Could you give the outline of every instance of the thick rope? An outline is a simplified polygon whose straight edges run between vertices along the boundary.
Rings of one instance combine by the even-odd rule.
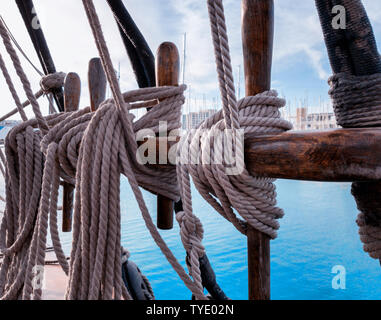
[[[0,269],[0,299],[30,299],[36,268],[45,264],[45,247],[48,219],[45,213],[47,202],[50,213],[50,231],[57,259],[64,271],[68,274],[68,264],[59,242],[56,212],[58,196],[59,177],[57,165],[53,171],[52,165],[44,166],[44,157],[40,149],[40,132],[33,129],[37,123],[41,130],[46,133],[48,128],[46,120],[42,115],[37,100],[44,94],[49,95],[52,89],[62,87],[66,75],[62,73],[56,73],[42,77],[40,91],[33,94],[28,80],[10,40],[9,35],[2,21],[0,21],[0,33],[7,51],[10,56],[17,73],[23,85],[28,101],[21,103],[7,69],[0,55],[0,66],[16,105],[16,109],[7,114],[3,119],[19,112],[24,122],[23,124],[14,128],[7,136],[5,146],[7,159],[5,160],[1,150],[1,159],[6,165],[5,179],[6,183],[6,208],[1,224],[0,247],[3,258]],[[23,109],[30,103],[37,120],[28,121]],[[53,179],[53,183],[43,182],[43,169],[46,175]],[[39,289],[34,297],[41,298],[41,290]],[[55,111],[50,98],[50,112]],[[47,159],[46,164],[50,164],[51,160]],[[43,195],[40,200],[41,190]],[[51,188],[55,192],[50,192]]]
[[[32,91],[30,83],[23,69],[20,61],[16,51],[13,46],[5,25],[1,19],[0,21],[0,36],[2,37],[4,45],[13,63],[16,72],[22,84],[27,97],[31,104],[35,116],[38,121],[39,127],[42,133],[46,134],[48,130],[48,127],[44,118],[42,114],[37,100],[35,96]],[[18,100],[16,103],[20,113],[22,115],[23,110]]]
[[[32,92],[29,83],[4,25],[0,23],[0,33],[37,119],[29,121],[23,116],[24,123],[16,128],[8,137],[13,143],[8,144],[10,154],[13,147],[17,146],[16,157],[20,155],[19,169],[10,158],[8,165],[16,168],[7,171],[17,183],[9,183],[9,197],[14,201],[24,194],[26,189],[24,182],[32,171],[24,170],[22,136],[27,140],[40,138],[39,132],[31,129],[38,125],[44,138],[41,145],[46,157],[46,165],[36,169],[44,170],[43,178],[39,182],[40,186],[35,185],[33,189],[42,191],[38,209],[27,205],[28,201],[21,200],[12,204],[10,199],[7,203],[14,211],[7,210],[2,225],[3,242],[1,246],[4,258],[1,268],[0,280],[3,287],[3,298],[20,297],[24,299],[41,299],[42,289],[34,287],[34,268],[44,263],[49,216],[52,239],[57,258],[64,270],[68,271],[67,263],[62,251],[58,237],[56,210],[60,174],[66,180],[76,184],[78,191],[77,211],[81,217],[87,209],[81,198],[80,190],[96,192],[95,204],[99,204],[99,217],[91,215],[91,219],[99,222],[99,235],[91,242],[90,254],[80,249],[89,238],[83,230],[79,233],[74,232],[74,247],[72,253],[70,281],[73,286],[69,285],[68,296],[73,297],[72,289],[83,282],[82,289],[74,292],[82,298],[96,299],[101,297],[105,299],[125,297],[130,298],[121,284],[120,263],[120,212],[118,194],[120,172],[124,172],[130,181],[147,225],[156,242],[189,288],[197,298],[204,299],[200,275],[195,276],[195,283],[190,279],[164,242],[151,219],[138,186],[142,186],[151,191],[165,195],[174,200],[178,200],[179,196],[176,182],[175,170],[160,170],[159,174],[153,170],[138,166],[136,158],[137,148],[133,127],[139,128],[143,121],[138,121],[133,125],[131,116],[128,112],[129,105],[125,104],[116,79],[108,52],[92,2],[84,1],[85,6],[96,41],[115,100],[107,102],[101,112],[110,122],[103,122],[103,128],[108,130],[101,132],[98,125],[95,131],[101,135],[98,140],[93,140],[91,130],[93,122],[103,120],[97,117],[98,112],[91,121],[86,112],[48,118],[42,116],[36,97]],[[168,131],[180,128],[181,106],[184,102],[183,87],[177,88],[167,88],[153,89],[143,92],[147,98],[143,104],[159,98],[161,108],[149,113],[146,119],[168,118]],[[99,152],[93,168],[101,170],[101,175],[106,181],[89,189],[80,187],[83,169],[84,184],[88,183],[86,177],[91,175],[85,164],[92,155],[88,152],[92,141],[96,142],[94,148]],[[52,137],[56,138],[58,133],[67,132],[69,124],[73,126],[73,140],[51,141]],[[80,282],[76,276],[77,252],[84,254],[84,259],[80,261]],[[89,216],[76,224],[78,229],[90,226]],[[111,201],[99,196],[99,192],[110,190]],[[19,113],[23,115],[23,107],[15,93],[14,96]],[[155,123],[150,126],[142,125],[146,129],[150,129],[157,133],[159,124]],[[18,234],[13,230],[16,220],[26,221],[17,228]],[[48,87],[57,85],[41,82],[42,89],[46,93]],[[28,158],[30,164],[43,155],[35,155]],[[58,151],[67,146],[67,158]],[[109,229],[108,239],[104,234],[106,225]],[[94,260],[89,262],[86,258],[95,256]],[[15,87],[8,81],[11,92]],[[103,262],[110,267],[103,270]],[[98,228],[96,224],[91,226],[92,230]],[[74,154],[79,151],[77,162]],[[11,266],[15,263],[19,263],[16,268]],[[165,101],[166,95],[169,91],[169,98]],[[156,178],[157,182],[153,182],[152,175]],[[77,147],[82,140],[86,142]],[[125,145],[130,146],[124,151]],[[117,130],[121,128],[124,134]]]
[[[370,76],[355,76],[342,73],[340,74],[336,74],[329,79],[329,83],[331,88],[329,92],[333,101],[333,105],[338,125],[348,128],[352,127],[374,127],[381,126],[381,74],[374,74]]]
[[[281,218],[284,213],[279,209],[275,208],[276,200],[275,186],[273,184],[273,179],[253,177],[244,169],[240,175],[227,175],[226,170],[229,164],[218,163],[218,159],[222,159],[221,149],[224,145],[221,132],[226,128],[223,119],[223,115],[221,111],[207,120],[195,131],[190,133],[182,141],[181,149],[184,150],[184,146],[189,144],[181,156],[180,166],[188,170],[198,191],[222,216],[234,224],[239,231],[246,235],[246,223],[274,238],[279,225],[276,219]],[[258,135],[263,134],[278,134],[292,127],[287,121],[280,119],[279,108],[284,106],[285,100],[277,98],[276,92],[271,91],[252,97],[247,97],[239,102],[239,114],[244,132]],[[186,198],[183,202],[189,201],[191,195],[185,192],[182,196]],[[244,220],[237,218],[233,211],[234,207]],[[188,151],[191,156],[186,157]]]
[[[368,76],[355,76],[343,73],[333,75],[329,80],[331,88],[329,92],[331,96],[338,124],[346,128],[367,127],[377,127],[381,126],[381,74],[376,74]],[[359,227],[359,233],[364,249],[372,258],[381,259],[381,202],[379,201],[381,190],[379,183],[363,182],[365,183],[356,182],[352,184],[352,193],[355,198],[360,213],[357,219],[357,223]]]
[[[60,182],[52,172],[57,164],[60,168],[60,174],[67,182],[75,184],[75,177],[80,157],[78,153],[87,128],[93,128],[91,122],[93,117],[98,121],[102,120],[104,126],[109,127],[107,119],[103,117],[104,113],[109,114],[117,114],[110,99],[99,109],[100,113],[91,114],[89,108],[72,113],[57,114],[46,118],[48,124],[51,129],[41,142],[42,149],[47,157],[44,177],[39,186],[34,186],[35,190],[43,189],[39,218],[41,222],[31,226],[31,233],[35,235],[40,233],[44,234],[46,225],[47,217],[50,216],[50,231],[57,258],[61,258],[60,262],[65,271],[66,260],[60,248],[56,223],[56,196]],[[184,86],[177,88],[166,87],[140,90],[127,93],[122,96],[129,104],[124,105],[130,108],[139,107],[143,104],[139,101],[151,101],[155,97],[159,99],[160,103],[152,107],[148,113],[133,124],[133,130],[137,132],[143,128],[148,128],[152,130],[152,136],[156,136],[159,132],[158,117],[167,122],[170,130],[180,127],[181,107],[184,101],[183,92],[186,88]],[[155,193],[162,193],[174,200],[179,200],[179,195],[176,183],[176,173],[174,169],[156,171],[139,165],[135,159],[134,165],[138,166],[134,170],[137,180],[141,186]],[[107,140],[120,141],[114,148],[113,158],[118,161],[113,166],[114,174],[112,178],[103,178],[112,180],[114,186],[119,185],[117,178],[124,169],[120,167],[118,157],[124,157],[123,164],[128,160],[128,151],[119,150],[127,147],[123,136],[118,140],[112,134]],[[38,125],[38,121],[34,119],[23,123],[13,129],[7,137],[7,150],[17,155],[21,152],[17,148],[18,143],[15,137],[20,133],[29,132],[31,128]],[[40,245],[44,246],[46,241],[44,237],[37,246],[33,243],[25,244],[30,249],[28,266],[29,270],[35,266],[36,260],[33,256],[43,255]],[[94,201],[91,214],[87,217],[94,222],[92,229],[97,223],[95,207],[99,200],[98,180],[94,178],[94,184],[92,188],[86,183],[86,191],[92,190]],[[100,156],[109,155],[111,151],[103,152],[102,150],[105,137],[101,137],[106,132],[98,129],[102,126],[95,125],[100,138],[93,140]],[[30,283],[31,279],[27,278],[22,285],[29,286],[24,291],[24,298],[40,298],[41,293],[31,289]],[[115,188],[110,191],[111,200],[102,203],[118,204],[112,211],[120,211],[119,199],[115,199],[116,194],[119,198],[119,192]],[[16,212],[7,212],[7,216],[18,216],[25,212],[21,209]],[[115,263],[115,282],[119,281],[119,269]],[[33,222],[36,214],[34,210],[28,217]],[[97,159],[93,165],[99,169],[101,164]],[[18,243],[24,243],[23,238],[17,235]],[[116,125],[115,131],[116,137],[121,127]],[[13,194],[19,195],[24,193],[14,189]],[[24,181],[24,177],[19,178],[16,170],[16,179]],[[94,254],[97,250],[96,245],[91,247]],[[74,228],[80,228],[81,223],[74,224]],[[87,163],[92,158],[91,154],[83,164]],[[49,164],[48,159],[54,159],[54,164]],[[117,219],[114,223],[121,224],[116,213]],[[50,152],[51,145],[55,146]],[[119,230],[114,226],[112,230]],[[94,232],[94,239],[98,238]],[[166,246],[163,250],[170,250]],[[111,221],[107,224],[111,227]],[[12,162],[10,157],[8,163]],[[92,135],[91,130],[88,136]],[[116,260],[118,255],[114,255]]]
[[[11,131],[7,138],[5,147],[7,159],[6,184],[6,208],[1,225],[0,238],[0,245],[4,258],[0,270],[0,295],[2,299],[17,299],[21,298],[21,291],[23,287],[26,275],[26,266],[33,228],[38,209],[42,180],[43,156],[40,150],[40,140],[37,132],[36,134],[32,127],[27,127],[25,131],[17,134],[14,130],[15,135],[12,137],[18,142],[13,145],[15,149],[10,148],[8,137],[13,136]]]
[[[381,188],[380,183],[376,182],[373,183],[369,182],[357,182],[352,184],[352,193],[355,198],[358,208],[362,212],[358,215],[357,222],[359,229],[360,240],[363,242],[364,251],[368,253],[373,259],[381,259],[381,197],[380,199]]]
[[[7,157],[6,162],[1,149],[0,156],[6,167],[5,177],[6,183],[6,209],[2,221],[0,247],[3,257],[0,269],[0,299],[29,299],[31,292],[26,289],[31,287],[34,280],[32,272],[37,265],[35,260],[27,265],[31,255],[35,254],[31,236],[40,232],[40,222],[44,228],[43,232],[47,232],[47,221],[38,217],[36,222],[42,184],[42,177],[44,165],[44,158],[40,148],[40,133],[33,129],[26,117],[23,109],[30,103],[39,110],[37,99],[44,94],[49,94],[51,89],[62,87],[65,77],[65,73],[57,73],[43,77],[41,81],[41,90],[35,94],[31,94],[30,86],[16,55],[9,41],[5,36],[0,22],[0,31],[7,49],[9,52],[29,98],[27,102],[21,104],[8,72],[2,59],[0,57],[0,66],[16,104],[16,109],[20,114],[24,122],[21,126],[15,128],[7,135],[5,147]],[[65,272],[68,273],[68,264],[59,242],[56,214],[53,204],[50,221],[50,230],[57,258]],[[58,200],[58,188],[56,192],[47,196],[53,200],[52,204]],[[55,175],[55,184],[59,186],[59,176]],[[45,251],[39,250],[40,257],[45,255]],[[12,116],[16,112],[11,112],[7,116]],[[38,249],[44,248],[40,243]],[[52,177],[52,172],[46,173]],[[38,121],[33,121],[35,126]],[[44,261],[39,264],[44,265]],[[27,277],[26,272],[30,272]]]
[[[285,105],[285,100],[277,98],[276,91],[265,92],[253,97],[248,97],[237,102],[235,93],[223,5],[222,0],[207,0],[216,59],[217,69],[223,106],[223,110],[211,117],[181,140],[178,155],[180,164],[178,168],[178,178],[184,206],[184,212],[189,218],[193,218],[189,175],[191,175],[194,183],[200,193],[221,215],[234,224],[239,231],[245,234],[247,229],[247,224],[268,235],[272,238],[276,237],[279,224],[276,220],[283,216],[283,211],[275,207],[276,201],[275,187],[272,179],[252,177],[245,168],[244,161],[243,136],[245,132],[258,135],[265,134],[276,134],[291,129],[291,124],[281,118],[279,109]],[[194,232],[200,236],[194,238],[195,253],[191,260],[196,264],[196,257],[202,254],[201,249],[197,249],[201,238],[201,232]],[[237,211],[241,218],[236,217],[233,208]]]
[[[15,128],[8,137],[7,168],[7,207],[1,228],[1,245],[4,257],[0,272],[0,292],[3,298],[20,297],[27,299],[41,299],[41,289],[34,286],[34,267],[44,264],[47,232],[49,224],[54,248],[58,260],[65,271],[69,273],[69,283],[66,295],[68,299],[130,299],[121,277],[120,210],[119,200],[120,174],[126,175],[136,198],[146,225],[153,238],[175,270],[197,299],[204,299],[199,259],[206,254],[202,245],[203,229],[200,221],[192,212],[189,173],[204,197],[244,234],[247,223],[275,238],[278,225],[276,220],[282,216],[282,211],[275,207],[275,189],[271,180],[251,177],[244,168],[243,139],[238,133],[240,129],[248,133],[278,133],[291,128],[288,123],[280,119],[279,108],[285,103],[272,91],[236,102],[222,1],[208,1],[223,105],[223,110],[200,126],[196,135],[190,134],[181,141],[178,156],[177,179],[181,190],[176,187],[176,169],[157,170],[141,166],[136,159],[138,148],[135,137],[138,129],[152,129],[154,136],[159,132],[158,118],[168,122],[168,131],[179,128],[185,87],[152,88],[135,91],[122,95],[92,0],[83,0],[84,5],[114,98],[103,103],[94,115],[90,113],[88,108],[77,112],[42,117],[38,104],[31,91],[16,54],[6,36],[2,34],[4,42],[36,115],[36,119],[27,121]],[[184,200],[184,211],[177,215],[181,230],[181,237],[189,258],[190,278],[164,242],[154,224],[146,206],[139,186],[177,201],[181,195]],[[69,269],[58,238],[57,219],[57,199],[60,177],[76,186],[74,217],[73,244]],[[209,144],[210,138],[223,129],[232,129],[233,139],[231,151],[216,142]],[[156,99],[160,102],[135,124],[129,110],[135,106],[144,106]],[[37,166],[36,158],[43,156],[36,150],[40,140],[38,131],[33,130],[37,125],[44,136],[40,146],[46,158],[45,165]],[[28,203],[39,197],[25,191],[34,184],[33,190],[41,190],[41,198],[34,206]],[[225,170],[229,165],[243,168],[243,173],[228,176]],[[235,163],[227,163],[225,157],[233,154],[237,157]],[[207,167],[213,157],[223,162]],[[36,164],[35,170],[25,169],[31,162]],[[235,217],[232,208],[236,209],[244,220]],[[203,166],[194,166],[193,159],[200,160]],[[29,171],[36,175],[35,180],[29,180]],[[187,144],[191,153],[183,152]],[[201,153],[196,152],[197,145],[201,145]],[[23,139],[35,142],[23,144]],[[200,129],[207,129],[207,133],[202,133]],[[221,140],[228,142],[224,135]]]
[[[61,72],[57,72],[59,73],[50,74],[46,76],[43,76],[40,83],[41,89],[33,95],[36,97],[34,98],[38,99],[45,94],[46,95],[47,95],[49,99],[49,103],[51,104],[51,97],[50,97],[52,89],[62,88],[66,74]],[[17,107],[11,111],[0,118],[0,122],[5,120],[16,114],[18,112],[18,108]],[[24,102],[23,102],[21,106],[23,110],[24,109],[28,106],[30,105],[30,101],[28,100]],[[54,113],[56,112],[52,112],[50,113]]]
[[[105,102],[92,118],[87,126],[81,141],[76,171],[76,198],[74,212],[73,248],[71,256],[70,281],[67,293],[67,299],[108,299],[112,297],[119,300],[123,293],[122,279],[120,275],[120,226],[119,189],[119,176],[122,171],[128,178],[147,226],[154,239],[177,272],[197,298],[203,299],[202,285],[194,283],[181,266],[168,248],[158,232],[145,205],[139,186],[139,175],[134,173],[136,164],[143,173],[149,173],[152,169],[145,168],[137,164],[136,156],[137,146],[133,129],[132,116],[128,113],[129,105],[125,103],[118,84],[95,9],[91,1],[83,1],[108,79],[114,96],[114,100]],[[158,93],[169,89],[163,88],[150,88],[136,91],[140,94],[147,93],[148,101],[156,98],[162,103]],[[185,101],[182,95],[180,106],[174,97],[169,98],[166,104],[173,105],[171,111],[178,115],[178,128],[180,127],[181,105]],[[169,88],[182,94],[185,87],[176,88]],[[150,190],[155,184],[149,178]],[[169,197],[178,199],[179,195],[173,195]],[[157,126],[157,118],[151,120],[156,122],[155,127]],[[161,173],[168,177],[167,172]],[[177,104],[178,108],[173,108]]]
[[[7,84],[10,92],[16,104],[17,111],[18,111],[23,121],[29,120],[28,119],[23,109],[23,107],[19,98],[17,94],[16,90],[12,81],[9,73],[6,67],[5,63],[1,54],[0,55],[0,67]]]
[[[2,222],[0,248],[4,258],[0,271],[0,299],[17,299],[22,298],[31,299],[31,289],[37,267],[45,264],[44,258],[47,227],[48,222],[46,213],[48,209],[50,214],[50,231],[56,256],[64,271],[68,273],[68,265],[59,241],[56,215],[58,195],[59,179],[56,162],[52,164],[52,160],[48,156],[45,165],[43,154],[40,149],[40,133],[33,128],[37,126],[37,120],[29,120],[12,129],[6,138],[5,148],[7,157],[6,186],[6,208]],[[54,125],[56,120],[62,120],[59,116],[46,118],[49,125]],[[43,169],[45,175],[51,179],[43,179]],[[33,257],[39,257],[38,261]]]

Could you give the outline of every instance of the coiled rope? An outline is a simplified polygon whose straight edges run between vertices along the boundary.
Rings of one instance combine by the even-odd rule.
[[[337,122],[341,126],[345,128],[380,127],[381,123],[381,60],[371,23],[361,0],[339,0],[335,1],[315,0],[331,65],[334,75],[329,79],[330,91]],[[364,245],[364,249],[372,258],[381,259],[381,202],[380,198],[381,188],[381,182],[353,182],[352,187],[352,193],[355,198],[360,213],[357,219],[359,230],[360,238]],[[346,23],[345,30],[332,28],[332,5],[340,5],[344,7],[346,12]]]
[[[16,54],[6,34],[1,34],[37,119],[27,121],[14,129],[7,139],[7,187],[7,209],[1,228],[1,248],[5,253],[0,272],[1,293],[3,298],[17,297],[39,299],[43,296],[41,289],[34,286],[33,267],[44,264],[47,232],[49,226],[57,258],[62,267],[69,275],[69,283],[66,294],[67,299],[110,299],[131,298],[122,282],[121,269],[119,182],[121,172],[127,177],[142,213],[145,223],[153,238],[177,273],[197,299],[206,299],[203,290],[199,261],[205,254],[202,244],[203,230],[200,220],[192,213],[189,173],[204,198],[244,234],[246,222],[275,238],[278,226],[276,220],[284,214],[275,206],[275,188],[271,180],[251,177],[245,169],[239,174],[228,176],[225,171],[225,160],[221,164],[208,166],[213,155],[222,160],[227,150],[213,142],[210,153],[206,149],[206,140],[219,130],[231,129],[235,138],[232,152],[236,157],[236,166],[244,168],[243,141],[237,132],[242,129],[247,133],[279,133],[291,128],[290,124],[280,118],[279,108],[286,103],[271,91],[236,102],[222,1],[208,1],[223,105],[223,110],[200,126],[209,132],[200,139],[191,134],[181,140],[178,156],[177,178],[180,190],[177,185],[175,169],[156,170],[140,165],[136,158],[138,148],[135,139],[136,129],[149,128],[158,133],[157,119],[168,120],[168,130],[180,127],[181,106],[184,101],[185,86],[142,89],[122,95],[119,86],[94,5],[92,0],[82,0],[114,98],[103,103],[94,115],[87,108],[76,112],[42,117],[38,104]],[[190,278],[162,239],[150,216],[141,193],[139,186],[177,201],[181,195],[184,201],[184,211],[177,215],[181,230],[181,237],[189,258]],[[61,248],[57,228],[57,202],[60,177],[76,186],[74,214],[73,246],[69,267]],[[133,103],[144,106],[153,99],[160,101],[144,117],[134,123],[133,117],[129,112]],[[42,195],[23,193],[27,188],[40,191]],[[189,160],[200,159],[203,166],[195,166]],[[232,208],[236,209],[244,220],[235,217]],[[201,144],[201,153],[194,152],[196,145]],[[183,151],[186,144],[190,146],[191,153]],[[26,170],[31,164],[36,164],[33,171]],[[40,140],[45,160],[38,148]],[[33,172],[33,180],[24,176]],[[28,148],[22,145],[28,139]],[[33,130],[37,125],[41,131]],[[38,205],[34,202],[41,197]]]
[[[365,127],[376,127],[381,126],[381,74],[376,74],[365,76],[356,76],[345,73],[339,73],[341,74],[336,74],[329,79],[330,89],[329,93],[333,101],[333,105],[337,121],[337,124],[346,128]]]
[[[142,212],[143,218],[152,236],[169,261],[191,291],[199,298],[204,298],[202,291],[197,287],[178,262],[161,237],[152,221],[139,188],[139,183],[135,174],[133,165],[137,163],[136,158],[137,147],[130,114],[121,94],[101,28],[92,0],[83,2],[113,95],[114,99],[103,104],[90,121],[82,140],[77,167],[76,185],[77,191],[74,212],[74,244],[71,256],[70,281],[66,296],[70,299],[109,299],[112,295],[114,299],[118,299],[123,295],[125,297],[125,287],[121,284],[120,265],[120,253],[114,254],[120,247],[120,219],[119,196],[117,192],[108,192],[109,188],[115,190],[119,189],[119,178],[120,170],[126,175]],[[91,203],[87,203],[92,190],[96,190],[100,186],[101,192],[95,192],[100,199],[92,199],[91,206],[99,204],[99,220],[98,239],[96,244],[89,239],[93,226],[94,213],[91,209],[91,222],[87,214]],[[102,183],[92,185],[97,178],[94,172],[97,168],[98,157],[103,158],[100,166]],[[96,250],[92,250],[93,245],[105,249],[106,245],[114,249],[114,253]],[[161,89],[151,89],[140,89],[136,92],[154,92],[155,97],[160,99],[157,94]],[[95,159],[92,169],[87,160],[90,155]],[[185,90],[184,86],[171,90]],[[112,201],[106,200],[108,196],[112,197]],[[98,148],[100,141],[105,141]],[[147,172],[147,167],[140,169]],[[173,194],[169,198],[174,199]],[[103,228],[109,226],[109,230]],[[89,251],[84,249],[90,247]]]
[[[189,175],[191,176],[196,187],[201,195],[225,218],[234,224],[239,231],[245,234],[247,229],[247,224],[268,235],[272,238],[276,237],[279,224],[276,220],[283,216],[283,211],[275,207],[276,199],[274,180],[265,178],[251,176],[245,168],[243,148],[243,134],[277,134],[292,128],[291,124],[281,118],[279,109],[285,105],[285,101],[278,98],[275,91],[264,92],[253,97],[248,97],[237,102],[235,93],[223,5],[222,0],[208,0],[208,7],[211,24],[223,109],[200,125],[196,132],[191,132],[181,140],[179,151],[180,164],[177,168],[181,193],[184,204],[185,215],[192,216],[191,196]],[[227,173],[227,169],[233,163],[224,160],[228,149],[223,147],[229,144],[225,129],[230,129],[233,141],[234,166],[242,170],[233,170]],[[222,143],[217,137],[220,132],[225,132],[222,136]],[[241,218],[236,217],[233,208],[237,211]],[[198,262],[194,254],[193,263]]]
[[[21,125],[16,127],[7,135],[5,143],[6,161],[2,151],[0,153],[1,159],[6,167],[5,173],[6,191],[6,207],[0,229],[0,246],[3,258],[0,269],[0,295],[2,299],[19,299],[25,297],[24,286],[26,282],[28,261],[33,259],[31,249],[35,243],[37,238],[32,241],[33,230],[40,228],[40,220],[36,221],[40,201],[42,181],[44,166],[44,157],[40,149],[41,136],[39,131],[33,130],[38,124],[46,129],[46,121],[42,116],[37,99],[44,94],[49,95],[52,89],[62,87],[65,76],[64,72],[43,76],[41,82],[41,90],[34,94],[11,42],[3,20],[0,20],[0,34],[6,49],[11,59],[28,98],[28,102],[21,103],[3,59],[0,56],[0,66],[19,113],[24,121]],[[58,229],[56,225],[56,210],[52,209],[50,232],[53,238],[58,237]],[[28,104],[32,104],[37,120],[28,120],[23,110]],[[61,249],[61,256],[57,256],[62,260],[65,259]],[[32,271],[28,276],[33,277]],[[49,116],[48,121],[54,119]],[[57,241],[53,241],[57,247]],[[7,117],[13,114],[12,111]],[[42,261],[42,265],[46,262]]]
[[[155,240],[191,290],[201,299],[203,296],[167,247],[154,225],[145,206],[138,184],[153,192],[165,195],[171,199],[179,200],[175,169],[161,170],[159,173],[138,164],[136,159],[137,144],[135,140],[135,130],[144,128],[153,130],[154,134],[159,133],[157,118],[167,122],[167,130],[180,129],[181,107],[184,101],[185,85],[178,88],[153,88],[130,93],[130,101],[127,94],[127,102],[132,102],[134,98],[144,100],[142,103],[136,103],[137,107],[145,107],[152,104],[152,100],[159,99],[158,108],[153,107],[146,116],[132,124],[132,116],[128,110],[132,105],[125,104],[116,80],[111,86],[116,97],[116,102],[107,100],[95,115],[89,113],[89,108],[76,113],[59,114],[54,116],[42,117],[36,99],[31,97],[30,85],[6,34],[3,33],[7,49],[30,101],[33,102],[36,119],[27,121],[14,129],[7,139],[13,141],[6,144],[10,150],[17,147],[17,139],[13,138],[24,131],[29,139],[33,131],[39,139],[42,132],[44,138],[41,144],[46,158],[42,180],[39,180],[34,189],[41,190],[41,197],[38,209],[31,207],[27,220],[36,221],[34,224],[27,224],[21,234],[14,232],[14,221],[26,212],[21,213],[16,201],[24,192],[20,194],[19,189],[24,188],[14,183],[7,184],[12,190],[9,191],[8,199],[16,199],[15,201],[7,200],[9,206],[14,206],[14,211],[7,210],[2,224],[2,250],[5,253],[1,279],[4,288],[2,298],[18,297],[40,299],[42,294],[41,289],[33,286],[33,267],[44,264],[48,221],[50,215],[50,227],[55,251],[61,265],[66,272],[68,271],[66,259],[64,259],[57,233],[51,230],[56,229],[57,194],[60,176],[67,181],[77,185],[76,209],[75,210],[74,243],[70,268],[70,279],[67,296],[69,298],[98,299],[98,298],[119,299],[123,293],[124,298],[130,298],[125,286],[122,286],[121,264],[120,264],[120,208],[119,208],[119,176],[124,171],[132,182],[135,194],[138,194],[139,202],[146,222]],[[106,181],[92,187],[86,177],[100,173],[88,170],[100,170],[101,177]],[[86,196],[81,196],[81,189],[85,194],[91,191],[96,194],[91,209],[92,211],[90,216],[89,206],[84,203]],[[11,255],[19,252],[16,249],[23,244],[22,268],[8,266],[21,260]],[[90,231],[93,232],[95,227],[97,233],[91,233],[91,250],[85,252],[82,247],[88,248]],[[100,216],[97,219],[93,209],[98,204]],[[110,80],[113,68],[106,65]],[[94,158],[91,150],[98,151],[94,163],[90,159]],[[19,182],[19,171],[13,172],[13,176]],[[83,281],[77,282],[74,280],[79,273]],[[60,150],[64,150],[67,157],[60,155]],[[100,197],[99,192],[104,191],[106,196]],[[99,261],[106,257],[106,265]],[[95,175],[90,181],[98,181]],[[41,131],[33,130],[37,125]],[[91,137],[93,135],[100,138],[95,140]],[[27,160],[35,161],[37,156]],[[82,289],[75,291],[79,284]],[[106,53],[106,61],[109,61],[108,53]],[[10,160],[8,166],[15,165]],[[98,221],[90,225],[89,222]],[[17,277],[13,273],[17,271]]]
[[[344,73],[333,75],[329,80],[331,88],[329,92],[331,96],[338,124],[346,128],[367,127],[381,127],[381,74],[376,74],[368,76],[355,76]],[[363,243],[364,251],[368,253],[373,259],[381,259],[381,202],[380,198],[381,188],[379,183],[361,182],[356,182],[352,184],[352,193],[355,198],[360,213],[356,221],[359,227],[359,231],[360,239]]]

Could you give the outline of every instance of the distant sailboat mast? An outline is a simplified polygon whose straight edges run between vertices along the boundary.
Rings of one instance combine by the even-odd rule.
[[[186,52],[187,48],[186,45],[187,37],[187,33],[184,33],[183,44],[183,64],[182,77],[183,75],[182,83],[185,84],[185,79],[186,63]]]
[[[241,65],[239,65],[238,68],[238,99],[240,99],[241,95]]]
[[[183,36],[183,54],[182,73],[182,84],[185,84],[186,70],[186,66],[187,58],[186,54],[187,48],[187,33],[185,32]],[[183,112],[183,114],[188,114],[190,113],[191,95],[191,88],[189,84],[188,89],[188,98],[187,103],[186,112]],[[185,125],[187,128],[188,130],[189,125],[187,122]]]

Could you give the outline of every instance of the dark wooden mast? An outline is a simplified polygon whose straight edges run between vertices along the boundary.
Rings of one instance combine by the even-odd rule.
[[[42,67],[45,75],[51,74],[56,72],[55,66],[41,26],[36,27],[34,20],[37,16],[34,5],[32,0],[15,0],[21,14],[30,37]],[[62,88],[57,88],[52,90],[53,95],[58,107],[59,111],[64,111],[64,103],[63,92]]]
[[[242,0],[242,33],[244,62],[245,78],[246,96],[252,96],[270,89],[271,81],[272,52],[273,48],[274,18],[274,5],[273,0]],[[266,235],[249,226],[247,233],[248,245],[248,261],[249,299],[254,300],[266,300],[270,299],[270,238]]]
[[[140,88],[151,87],[156,87],[155,72],[155,61],[154,56],[145,39],[124,5],[122,0],[106,0],[110,7],[118,24],[118,27],[134,71],[137,82]]]

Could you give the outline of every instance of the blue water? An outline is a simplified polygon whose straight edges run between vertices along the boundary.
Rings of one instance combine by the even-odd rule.
[[[318,183],[277,180],[279,205],[285,210],[286,215],[281,221],[281,227],[278,238],[271,242],[271,299],[381,299],[381,269],[379,263],[363,252],[359,238],[356,222],[357,210],[350,192],[350,184],[342,183]],[[247,259],[246,238],[236,231],[232,225],[219,216],[198,194],[194,192],[194,211],[200,218],[204,226],[205,232],[204,244],[220,285],[228,296],[233,299],[248,299],[247,279]],[[147,231],[127,182],[123,178],[121,189],[122,227],[122,243],[132,254],[131,259],[136,262],[151,282],[157,299],[190,299],[191,295],[155,244]],[[185,253],[180,240],[178,225],[173,230],[160,232],[178,259],[184,265]],[[346,271],[346,288],[337,290],[332,288],[332,280],[335,275],[330,272],[335,265],[343,266]],[[144,194],[148,207],[156,222],[156,197],[146,192]],[[66,234],[66,251],[70,242]]]

